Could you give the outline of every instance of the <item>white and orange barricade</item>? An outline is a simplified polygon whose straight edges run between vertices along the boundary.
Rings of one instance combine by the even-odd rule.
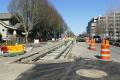
[[[87,37],[85,37],[85,42],[88,43],[89,43],[89,38]]]
[[[89,39],[88,44],[89,45],[88,49],[90,49],[91,45],[91,39]]]
[[[91,39],[91,42],[89,44],[89,49],[91,50],[96,51],[96,44],[95,39]]]
[[[96,44],[95,39],[92,39],[90,50],[96,51]]]
[[[104,39],[101,45],[101,51],[100,55],[101,53],[100,59],[105,60],[110,60],[110,48],[109,41],[107,40],[105,41]]]

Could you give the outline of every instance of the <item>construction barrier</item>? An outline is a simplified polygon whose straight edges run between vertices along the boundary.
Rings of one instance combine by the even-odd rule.
[[[110,48],[109,41],[107,40],[103,40],[102,44],[101,45],[101,51],[100,55],[101,53],[100,59],[105,60],[110,60]]]
[[[91,41],[90,38],[88,43],[89,45],[88,49],[90,49],[91,45]]]
[[[90,50],[96,51],[96,44],[95,39],[92,39]]]
[[[92,39],[89,43],[89,49],[95,51],[96,51],[96,44],[95,39]]]
[[[7,47],[9,51],[7,51],[11,54],[22,53],[26,50],[24,50],[24,46],[19,44],[20,45],[11,46],[7,46]]]
[[[87,37],[85,37],[85,42],[88,43],[89,43],[89,38]]]
[[[17,44],[19,45],[16,45],[12,46],[14,45],[10,46],[12,45],[2,46],[0,48],[0,53],[4,55],[4,54],[9,55],[13,55],[24,54],[25,48],[26,47],[22,44]]]

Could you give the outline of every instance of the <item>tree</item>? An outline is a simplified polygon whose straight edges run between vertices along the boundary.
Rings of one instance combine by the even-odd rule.
[[[61,35],[65,30],[66,28],[67,30],[67,26],[66,24],[60,15],[57,11],[48,0],[12,0],[10,3],[9,8],[9,12],[20,22],[24,29],[26,42],[27,44],[27,39],[29,35],[30,32],[31,34],[30,33],[31,38],[48,38],[50,36],[54,37],[57,36]]]
[[[0,41],[2,41],[2,34],[0,32]]]
[[[9,5],[9,12],[20,22],[24,29],[25,33],[25,37],[26,43],[28,42],[27,38],[28,38],[29,31],[32,30],[33,26],[37,24],[41,17],[40,14],[39,10],[40,12],[41,5],[39,8],[40,3],[42,6],[42,3],[46,3],[47,0],[12,0]]]

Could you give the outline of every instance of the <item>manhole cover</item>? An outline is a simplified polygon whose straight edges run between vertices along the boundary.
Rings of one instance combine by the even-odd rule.
[[[81,70],[77,70],[76,73],[81,76],[92,78],[101,78],[107,76],[107,73],[103,71],[94,69],[79,69]]]

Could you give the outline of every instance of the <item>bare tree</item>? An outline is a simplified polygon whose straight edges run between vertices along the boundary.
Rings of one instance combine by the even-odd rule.
[[[24,29],[26,35],[25,36],[26,44],[28,41],[28,35],[31,30],[33,34],[36,34],[32,37],[37,37],[37,35],[39,39],[41,36],[46,37],[51,35],[53,36],[62,34],[65,30],[66,28],[67,30],[67,26],[66,24],[60,15],[57,11],[52,5],[52,4],[49,3],[48,0],[12,0],[9,6],[9,12],[20,22]]]
[[[29,32],[33,27],[33,26],[37,24],[41,18],[40,14],[41,16],[40,12],[39,12],[42,7],[40,7],[44,4],[42,4],[43,2],[45,4],[47,0],[12,0],[10,4],[9,5],[9,11],[21,24],[24,28],[25,34],[25,39],[27,44],[28,40],[28,38],[27,40]],[[39,5],[41,4],[41,6]]]

